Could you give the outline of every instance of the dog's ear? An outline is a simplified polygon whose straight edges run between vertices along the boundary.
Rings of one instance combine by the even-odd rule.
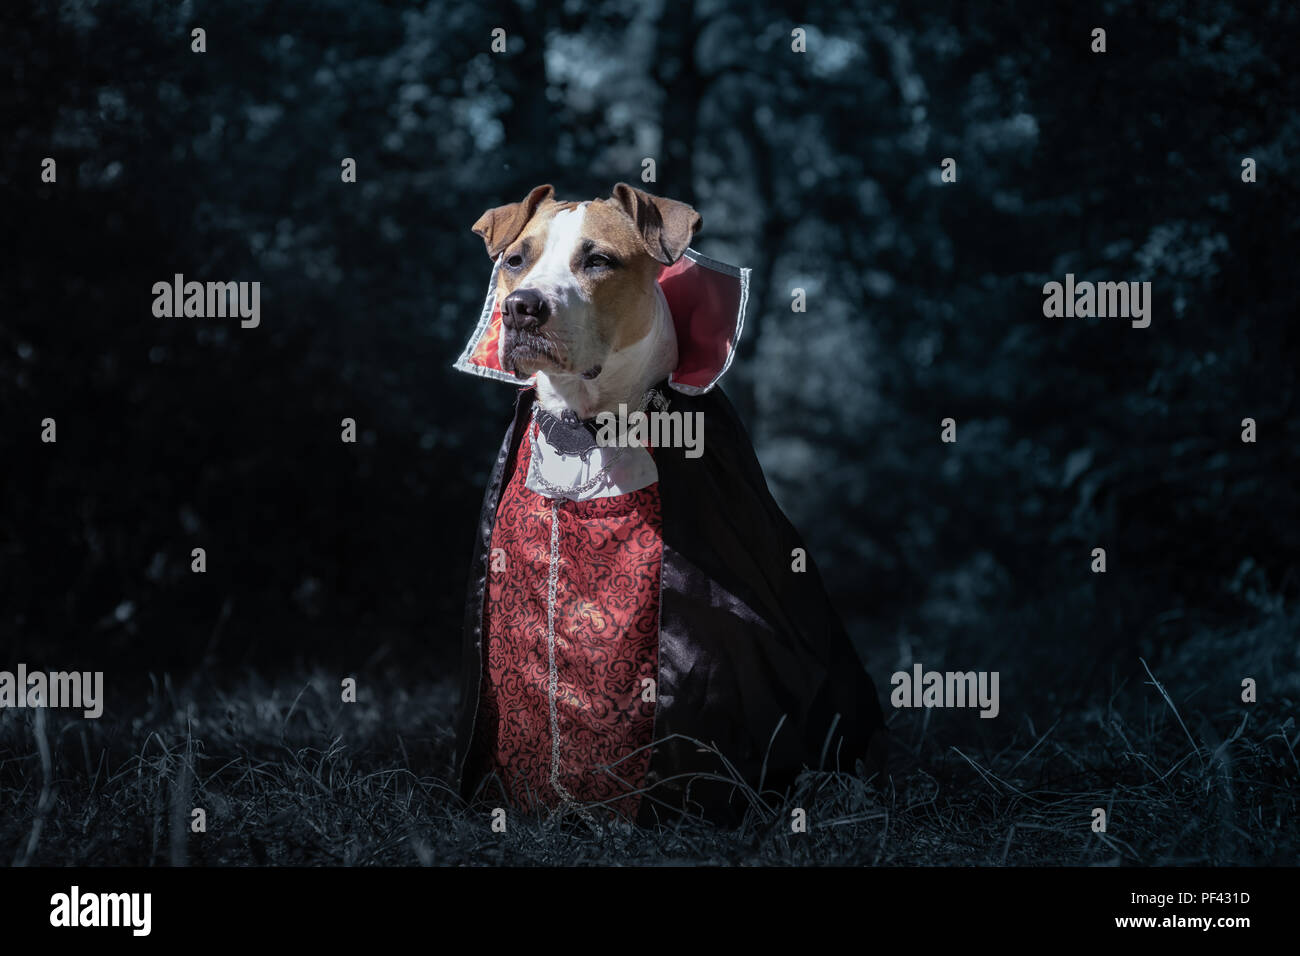
[[[472,227],[472,231],[483,238],[490,258],[496,259],[521,233],[541,203],[553,197],[554,191],[552,186],[548,184],[535,187],[523,201],[496,207],[485,212]]]
[[[671,265],[685,252],[693,236],[702,227],[702,219],[695,209],[686,203],[654,196],[620,181],[613,189],[613,198],[631,218],[641,235],[646,250],[651,257],[665,265]]]

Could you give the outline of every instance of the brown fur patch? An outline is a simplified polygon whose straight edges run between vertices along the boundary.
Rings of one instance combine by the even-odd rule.
[[[504,261],[517,254],[524,256],[523,266],[517,270],[500,269],[497,282],[498,300],[502,300],[515,289],[535,264],[544,249],[546,234],[551,222],[560,210],[576,208],[577,203],[556,201],[552,199],[541,204],[516,240],[504,249]]]
[[[654,284],[661,267],[646,252],[640,236],[630,218],[615,204],[602,199],[588,204],[582,230],[583,237],[592,239],[596,244],[592,251],[610,255],[619,262],[619,266],[596,277],[589,276],[574,263],[575,272],[593,304],[599,325],[598,334],[614,349],[620,349],[637,341],[648,332],[654,315]]]

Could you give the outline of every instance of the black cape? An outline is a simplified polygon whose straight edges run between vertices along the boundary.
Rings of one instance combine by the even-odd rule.
[[[662,582],[654,743],[638,823],[666,822],[685,812],[725,824],[737,823],[756,794],[779,798],[802,768],[883,774],[886,736],[877,694],[829,600],[811,556],[804,571],[793,571],[794,550],[805,545],[771,495],[747,433],[732,406],[718,388],[693,397],[659,384],[658,390],[670,399],[669,411],[704,413],[703,455],[691,459],[682,448],[656,447],[662,519]],[[522,389],[485,493],[472,560],[466,610],[456,765],[460,794],[471,800],[482,779],[477,760],[470,760],[483,669],[483,609],[491,537],[500,494],[510,479],[535,398],[534,388]]]

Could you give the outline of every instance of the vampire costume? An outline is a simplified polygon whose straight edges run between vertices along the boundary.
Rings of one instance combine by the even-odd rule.
[[[716,384],[731,362],[742,327],[749,273],[688,251],[658,279],[677,329],[678,369],[645,397],[657,410],[695,415],[702,424],[702,453],[669,445],[635,450],[642,457],[624,467],[614,495],[550,486],[535,464],[542,459],[565,461],[592,454],[597,441],[591,423],[553,417],[537,404],[532,386],[521,390],[485,493],[472,560],[465,622],[461,709],[457,723],[457,769],[462,797],[487,796],[527,809],[567,806],[650,824],[690,812],[724,824],[737,823],[756,796],[781,796],[803,768],[879,774],[883,769],[886,737],[877,694],[827,597],[812,558],[801,571],[793,556],[804,544],[771,495],[744,427]],[[496,361],[501,324],[494,270],[480,322],[456,368],[518,384]]]

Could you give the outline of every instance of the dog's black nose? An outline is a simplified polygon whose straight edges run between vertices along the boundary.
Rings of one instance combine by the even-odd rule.
[[[532,330],[544,325],[549,316],[549,306],[541,293],[533,289],[519,289],[507,296],[503,304],[502,316],[505,327],[514,330]]]

